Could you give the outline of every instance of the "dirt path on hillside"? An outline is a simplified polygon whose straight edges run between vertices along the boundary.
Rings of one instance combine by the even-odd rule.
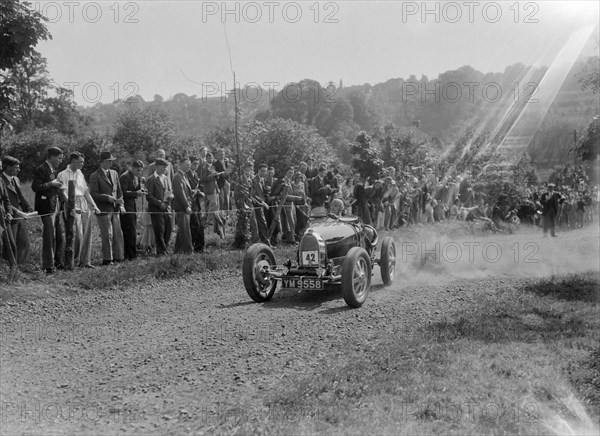
[[[338,291],[279,291],[268,304],[254,304],[244,292],[240,272],[211,272],[202,276],[102,292],[91,291],[70,297],[14,303],[0,307],[0,380],[2,411],[1,434],[136,434],[211,433],[218,429],[223,412],[236,414],[246,407],[258,412],[266,408],[265,401],[296,375],[317,374],[338,358],[336,343],[355,342],[357,361],[381,336],[394,335],[399,338],[414,334],[423,326],[441,319],[447,312],[469,310],[483,293],[492,294],[505,287],[516,287],[524,278],[598,269],[598,229],[575,230],[553,239],[542,239],[540,233],[454,238],[428,236],[428,229],[418,229],[409,234],[395,234],[401,271],[393,287],[383,287],[377,270],[373,288],[365,305],[357,310],[348,309]]]

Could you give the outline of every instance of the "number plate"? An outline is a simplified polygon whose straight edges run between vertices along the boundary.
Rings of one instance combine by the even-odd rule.
[[[301,255],[302,265],[309,266],[317,265],[318,263],[318,251],[314,250],[315,251],[305,251],[301,252]]]
[[[282,278],[282,288],[295,289],[324,289],[324,285],[322,280],[318,279],[310,278]]]

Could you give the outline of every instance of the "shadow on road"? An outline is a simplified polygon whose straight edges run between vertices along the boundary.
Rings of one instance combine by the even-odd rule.
[[[339,307],[329,308],[321,311],[318,313],[328,314],[335,313],[347,310],[352,310],[344,302],[339,286],[330,286],[322,290],[305,290],[301,291],[288,289],[282,290],[276,290],[275,294],[271,300],[262,304],[264,308],[272,309],[291,308],[310,311],[321,308],[324,303],[335,300],[339,300]],[[371,285],[370,295],[386,287],[382,284]],[[225,308],[241,306],[248,303],[235,303],[221,307]],[[364,303],[369,305],[369,299]]]
[[[245,301],[233,303],[225,305],[218,306],[218,309],[226,309],[255,304],[257,304],[257,303],[251,300],[247,301]],[[244,295],[246,295],[247,296],[248,295],[244,293]]]

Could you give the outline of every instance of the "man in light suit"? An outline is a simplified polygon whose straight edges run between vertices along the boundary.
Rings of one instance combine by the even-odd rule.
[[[171,213],[171,209],[170,205],[173,198],[173,195],[169,188],[171,186],[166,173],[168,162],[158,157],[155,161],[155,172],[147,179],[147,191],[148,211],[150,215],[155,238],[157,254],[158,256],[167,254],[167,248],[170,240],[172,228]]]
[[[173,179],[173,193],[174,197],[173,204],[173,208],[176,214],[176,221],[178,228],[174,249],[174,253],[191,253],[193,248],[190,221],[192,210],[192,189],[186,173],[191,169],[191,162],[189,158],[183,158],[179,164],[179,168]]]
[[[49,274],[53,273],[53,265],[58,269],[64,269],[63,261],[64,257],[65,242],[63,232],[62,220],[59,211],[59,203],[58,198],[61,182],[56,179],[57,170],[64,157],[63,152],[60,148],[52,147],[47,150],[47,160],[35,169],[32,185],[32,189],[35,193],[35,203],[34,208],[41,216],[43,227],[42,258],[42,265],[45,272]]]
[[[84,156],[78,152],[72,152],[69,158],[70,162],[66,169],[57,174],[57,178],[62,184],[59,190],[63,203],[67,203],[69,182],[73,180],[75,192],[74,203],[75,208],[74,223],[74,261],[78,266],[88,268],[94,268],[91,263],[91,251],[92,247],[91,243],[92,223],[93,214],[100,212],[90,194],[86,180],[81,170],[85,162]]]
[[[90,180],[89,187],[91,195],[101,213],[97,215],[98,224],[100,229],[102,243],[103,265],[111,265],[114,261],[119,262],[124,259],[124,245],[119,213],[125,213],[124,202],[118,174],[116,171],[111,169],[113,163],[115,159],[110,152],[100,152],[100,159],[101,161],[99,169],[91,175]]]
[[[17,175],[20,169],[20,161],[13,157],[7,156],[2,159],[2,167],[4,168],[1,178],[4,183],[9,200],[11,204],[11,214],[14,218],[11,224],[12,235],[16,245],[16,260],[18,264],[25,264],[30,263],[30,244],[26,214],[34,211],[23,196],[20,181]]]

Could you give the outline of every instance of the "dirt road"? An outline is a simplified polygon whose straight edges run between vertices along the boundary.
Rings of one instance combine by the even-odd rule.
[[[68,297],[4,304],[1,308],[1,434],[166,434],[232,432],[222,424],[236,414],[263,413],[269,410],[269,400],[299,375],[319,374],[339,357],[338,344],[353,343],[357,362],[383,336],[394,334],[400,339],[412,334],[425,324],[441,319],[446,311],[469,311],[481,293],[492,294],[503,288],[516,286],[527,277],[598,269],[598,228],[562,233],[559,238],[543,239],[539,233],[459,238],[433,237],[423,229],[409,234],[396,234],[400,272],[394,286],[383,288],[377,270],[372,291],[362,309],[350,310],[337,291],[279,291],[268,304],[253,304],[244,291],[239,271],[219,272],[104,292],[89,291]]]

